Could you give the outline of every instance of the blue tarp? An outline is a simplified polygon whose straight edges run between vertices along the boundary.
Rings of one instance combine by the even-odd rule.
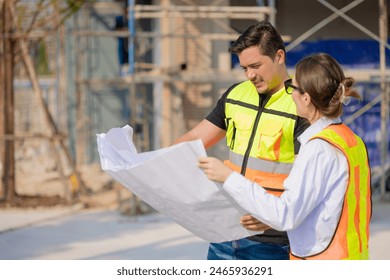
[[[362,68],[379,69],[379,62],[380,58],[379,47],[379,43],[374,40],[323,40],[317,41],[303,42],[291,50],[287,54],[287,66],[292,67],[303,57],[312,53],[325,52],[331,55],[345,67],[350,68]],[[390,51],[386,48],[386,64],[390,66]]]
[[[349,124],[350,128],[363,139],[367,147],[370,159],[371,166],[381,166],[381,105],[382,104],[378,103],[369,109],[369,110]],[[377,97],[380,93],[380,84],[376,83],[358,83],[355,87],[363,97],[361,101],[354,99],[351,103],[344,107],[344,112],[342,117],[343,121],[353,114],[362,107]],[[387,137],[388,149],[390,152],[390,127],[387,128]]]

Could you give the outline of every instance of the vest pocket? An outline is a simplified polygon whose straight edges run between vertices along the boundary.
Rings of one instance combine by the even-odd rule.
[[[234,149],[234,145],[236,132],[236,128],[234,122],[231,118],[227,118],[225,119],[226,129],[227,127],[226,134],[226,143],[228,147],[232,150]]]
[[[240,113],[236,113],[233,118],[229,118],[225,119],[226,123],[230,122],[229,123],[226,134],[227,142],[227,146],[232,150],[240,154],[244,154],[248,144],[253,126],[252,118],[246,114]]]
[[[257,157],[262,159],[271,160],[275,161],[280,159],[280,147],[283,131],[283,123],[278,121],[268,119],[260,124],[259,132],[260,136]]]

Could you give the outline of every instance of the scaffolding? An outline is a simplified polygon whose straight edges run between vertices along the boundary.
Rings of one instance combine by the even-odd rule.
[[[232,68],[230,55],[226,52],[230,41],[236,40],[240,32],[232,28],[231,21],[235,19],[242,19],[255,21],[266,19],[276,25],[276,9],[274,1],[258,1],[256,6],[230,6],[228,1],[195,1],[166,0],[158,1],[160,5],[137,5],[135,1],[128,1],[126,14],[128,22],[127,30],[110,32],[86,31],[78,32],[77,36],[118,36],[129,39],[128,63],[122,70],[121,76],[109,79],[91,78],[80,80],[80,84],[91,86],[102,84],[121,84],[129,89],[131,106],[135,107],[130,118],[130,124],[135,127],[141,122],[142,131],[149,132],[149,127],[152,122],[155,137],[142,136],[138,142],[142,150],[147,150],[170,145],[176,137],[189,129],[204,117],[211,104],[214,104],[218,95],[211,96],[210,92],[218,93],[229,84],[245,79],[241,70]],[[387,132],[389,125],[389,71],[386,67],[385,49],[390,49],[387,39],[387,10],[386,1],[379,0],[380,22],[379,36],[369,30],[346,14],[366,0],[353,0],[341,8],[336,8],[325,0],[316,0],[333,13],[290,42],[285,50],[288,52],[335,19],[342,18],[374,40],[380,43],[380,69],[346,69],[359,82],[379,80],[382,94],[345,121],[349,123],[377,104],[381,103],[381,160],[382,166],[381,193],[385,195],[385,169],[388,162]],[[143,83],[153,85],[153,106],[148,103],[140,88]],[[154,23],[154,29],[146,33],[137,23],[145,18]],[[144,114],[136,111],[141,109],[154,113],[154,119],[149,121],[138,117]],[[147,51],[153,51],[153,61],[145,61],[142,57]],[[103,6],[94,6],[98,10],[104,10]],[[283,36],[285,41],[290,41],[289,36]],[[195,106],[199,109],[194,113]],[[201,110],[202,104],[206,110]],[[155,143],[148,143],[149,139]],[[107,3],[99,5],[112,5]]]
[[[245,22],[244,26],[248,27],[248,23],[265,19],[277,26],[275,1],[253,1],[254,4],[245,6],[232,6],[228,0],[205,1],[177,0],[150,1],[158,4],[141,5],[133,0],[119,2],[88,2],[73,18],[71,33],[67,33],[66,26],[60,28],[54,40],[56,47],[50,48],[51,58],[57,57],[57,71],[54,86],[63,107],[68,107],[65,95],[67,88],[74,86],[75,98],[75,141],[70,144],[74,146],[74,161],[67,147],[63,143],[69,143],[72,131],[66,131],[66,120],[57,119],[51,120],[55,115],[52,108],[48,108],[44,88],[45,80],[33,75],[29,80],[29,84],[37,94],[41,110],[44,114],[51,132],[42,135],[34,134],[33,137],[43,138],[55,144],[52,149],[57,160],[63,183],[64,193],[69,197],[69,175],[78,176],[76,165],[89,164],[89,152],[97,150],[92,140],[96,132],[91,125],[91,109],[87,106],[93,89],[115,88],[129,93],[127,101],[129,109],[128,123],[135,128],[135,143],[139,151],[146,151],[171,145],[176,138],[191,128],[205,116],[224,90],[231,84],[245,79],[242,70],[233,67],[231,57],[227,51],[231,41],[235,40],[242,31],[231,22]],[[354,0],[339,10],[324,0],[316,0],[333,13],[293,40],[287,35],[282,36],[284,40],[289,42],[286,51],[290,51],[323,27],[337,18],[342,18],[380,43],[380,69],[347,70],[359,81],[371,81],[375,78],[381,85],[381,95],[346,121],[351,122],[376,104],[381,103],[381,158],[383,169],[388,162],[387,132],[389,125],[389,71],[386,67],[385,51],[390,48],[387,42],[387,8],[385,0],[379,0],[380,36],[376,35],[348,16],[347,12],[365,0]],[[128,43],[127,62],[121,65],[116,74],[109,77],[98,76],[89,69],[94,53],[91,41],[95,38],[125,39]],[[1,135],[1,144],[24,140],[32,136],[13,133],[8,131]],[[112,19],[121,15],[127,23],[120,29],[114,29],[112,24],[105,22],[100,17],[108,13]],[[66,60],[74,61],[74,85],[67,84],[67,71]],[[59,150],[64,151],[72,171],[61,171],[61,161],[57,159]],[[66,34],[74,41],[74,55],[71,59],[65,52]],[[99,18],[107,30],[96,29],[92,22],[92,17]],[[42,31],[29,33],[26,42],[43,36]],[[385,170],[382,169],[381,194],[385,194]],[[222,145],[213,152],[217,155],[224,152]],[[69,117],[69,113],[60,108],[61,116]],[[65,131],[58,131],[58,125]],[[26,73],[34,73],[30,68]]]
[[[190,122],[183,126],[183,115],[187,113],[204,117],[205,112],[193,112],[196,106],[201,107],[203,103],[210,104],[210,97],[202,99],[202,95],[210,95],[210,91],[219,92],[218,84],[236,82],[245,78],[241,70],[231,68],[231,58],[227,50],[231,41],[235,40],[241,32],[231,27],[230,20],[260,21],[265,19],[274,22],[276,11],[275,7],[267,5],[255,6],[229,6],[227,1],[195,1],[164,1],[159,1],[159,5],[136,5],[134,1],[128,1],[127,17],[128,21],[127,29],[120,31],[92,31],[90,27],[75,32],[76,37],[97,36],[106,36],[127,38],[129,43],[128,62],[123,68],[120,76],[109,78],[81,78],[77,81],[78,87],[97,87],[105,85],[113,85],[127,87],[130,93],[130,102],[133,109],[130,119],[130,124],[134,127],[140,123],[144,132],[150,131],[148,125],[154,122],[153,134],[158,136],[151,139],[155,143],[148,143],[148,136],[142,137],[142,141],[138,141],[141,150],[147,150],[153,147],[168,146],[181,134],[192,126]],[[148,109],[154,112],[154,119],[148,122],[138,117],[143,112],[137,112],[138,108],[147,106],[145,96],[139,94],[145,84],[153,85],[154,106]],[[120,15],[123,8],[117,3],[102,2],[92,5],[96,12],[115,11]],[[142,30],[140,21],[147,20],[156,28],[146,31]],[[194,123],[200,119],[196,119],[187,121]],[[184,109],[185,102],[191,104]]]
[[[75,54],[76,69],[77,121],[77,131],[78,139],[76,153],[77,162],[83,162],[87,160],[85,152],[90,145],[91,123],[85,108],[86,101],[92,92],[111,87],[127,91],[130,114],[127,121],[135,130],[133,139],[138,151],[147,151],[172,144],[175,139],[204,117],[209,108],[219,97],[213,93],[224,90],[227,83],[235,82],[245,79],[241,70],[231,68],[231,58],[227,51],[231,41],[235,40],[242,30],[234,30],[230,24],[231,20],[242,20],[253,23],[260,20],[268,20],[274,23],[276,10],[273,6],[266,5],[246,6],[229,6],[229,1],[166,1],[157,1],[159,5],[136,5],[134,1],[128,1],[126,5],[113,2],[99,2],[86,6],[84,10],[78,14],[74,24],[75,30],[72,34],[77,42]],[[101,77],[85,75],[91,51],[87,45],[90,39],[103,37],[128,40],[127,63],[122,64],[117,76],[112,77]],[[89,18],[98,15],[102,24],[107,13],[111,17],[125,16],[127,24],[113,30],[95,30]],[[138,202],[134,196],[131,205],[131,212],[136,212]],[[110,25],[104,22],[105,27]],[[273,5],[273,1],[268,1]]]
[[[357,81],[369,81],[378,76],[381,90],[380,95],[371,102],[356,112],[344,121],[347,125],[360,116],[374,106],[379,103],[381,104],[381,147],[380,151],[381,159],[381,172],[380,189],[381,197],[384,198],[386,193],[386,173],[389,166],[388,140],[389,120],[390,92],[389,84],[390,82],[390,72],[386,66],[386,49],[390,51],[390,45],[388,42],[388,32],[387,28],[388,24],[387,3],[385,0],[378,0],[379,10],[379,36],[374,33],[346,14],[346,13],[366,0],[353,0],[342,8],[337,8],[325,0],[316,0],[328,9],[332,11],[331,15],[321,21],[298,37],[286,47],[286,51],[288,52],[299,45],[302,42],[318,31],[323,27],[339,17],[340,17],[379,43],[380,69],[378,70],[369,69],[357,70],[349,70],[349,74],[357,79]]]

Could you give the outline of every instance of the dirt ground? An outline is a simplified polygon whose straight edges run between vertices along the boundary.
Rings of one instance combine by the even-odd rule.
[[[23,165],[18,164],[16,182],[16,196],[10,201],[5,201],[3,191],[4,190],[0,190],[0,195],[3,199],[0,202],[0,209],[9,208],[29,208],[63,206],[70,206],[76,204],[82,204],[84,208],[110,208],[114,207],[121,210],[121,212],[131,214],[150,212],[149,208],[136,198],[125,188],[113,180],[109,175],[102,171],[99,163],[84,166],[79,169],[79,173],[85,187],[84,191],[79,187],[75,188],[70,179],[67,183],[68,189],[64,189],[64,185],[60,178],[59,174],[55,169],[49,170],[42,170],[42,166],[34,167],[35,165],[30,163],[28,168],[23,169]],[[128,201],[133,201],[134,207],[130,208],[131,203]],[[67,195],[70,195],[70,199],[67,199]],[[32,169],[37,170],[32,173]]]

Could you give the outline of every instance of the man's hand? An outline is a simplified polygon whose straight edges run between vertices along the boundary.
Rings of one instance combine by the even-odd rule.
[[[271,228],[271,227],[261,222],[252,216],[248,214],[243,216],[242,216],[240,220],[241,225],[248,230],[257,231],[264,231]]]

